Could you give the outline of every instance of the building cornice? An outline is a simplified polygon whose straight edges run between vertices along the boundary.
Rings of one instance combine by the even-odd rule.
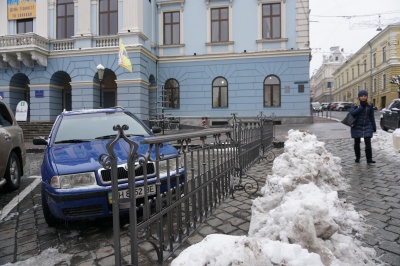
[[[280,50],[274,51],[250,52],[242,53],[225,53],[211,54],[201,55],[179,56],[164,56],[157,59],[161,62],[182,62],[197,61],[220,60],[246,59],[259,58],[276,57],[278,53],[281,56],[309,56],[311,49],[307,49],[305,50],[296,50],[284,51]]]

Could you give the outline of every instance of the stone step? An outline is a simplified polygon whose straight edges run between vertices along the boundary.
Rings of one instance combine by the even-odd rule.
[[[25,141],[31,141],[34,137],[39,136],[48,136],[50,132],[53,125],[53,122],[18,122],[18,123],[23,130],[24,132]]]

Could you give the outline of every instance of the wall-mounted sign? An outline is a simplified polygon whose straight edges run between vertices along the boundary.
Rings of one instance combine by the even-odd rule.
[[[286,93],[290,93],[290,86],[285,86],[284,89],[285,94]]]
[[[42,90],[35,90],[35,98],[43,98],[44,96],[44,91]]]
[[[36,0],[7,0],[8,10],[8,20],[14,20],[31,18],[35,18],[36,16]]]
[[[308,81],[295,81],[294,84],[308,84]]]
[[[28,107],[28,103],[25,101],[20,101],[17,106],[16,108],[16,112],[15,119],[18,121],[27,121]]]

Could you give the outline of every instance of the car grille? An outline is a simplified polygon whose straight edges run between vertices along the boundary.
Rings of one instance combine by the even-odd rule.
[[[98,214],[102,214],[103,212],[103,210],[102,205],[90,205],[92,206],[87,206],[72,208],[65,208],[62,210],[64,215],[67,216],[71,216],[75,217],[78,216],[82,216]]]
[[[111,181],[111,169],[102,169],[100,172],[100,178],[103,184],[104,183],[110,183]],[[126,168],[123,166],[119,166],[117,171],[118,175],[118,180],[123,180],[128,178],[128,171],[124,169]],[[144,173],[144,170],[142,165],[138,166],[136,164],[135,174],[135,178],[142,177],[143,177]],[[155,170],[154,163],[148,163],[146,164],[147,172],[147,176],[155,174]]]

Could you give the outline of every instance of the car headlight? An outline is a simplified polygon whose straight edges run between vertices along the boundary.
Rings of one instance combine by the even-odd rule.
[[[176,171],[178,164],[178,168],[182,168],[183,167],[181,158],[179,157],[177,158],[172,158],[168,160],[164,160],[160,161],[159,164],[159,172],[162,173],[170,172],[171,173],[172,171]],[[168,161],[168,164],[167,162]]]
[[[51,186],[54,188],[68,189],[88,186],[97,184],[96,183],[96,181],[94,172],[86,172],[88,173],[67,174],[69,175],[53,176],[51,179]]]

